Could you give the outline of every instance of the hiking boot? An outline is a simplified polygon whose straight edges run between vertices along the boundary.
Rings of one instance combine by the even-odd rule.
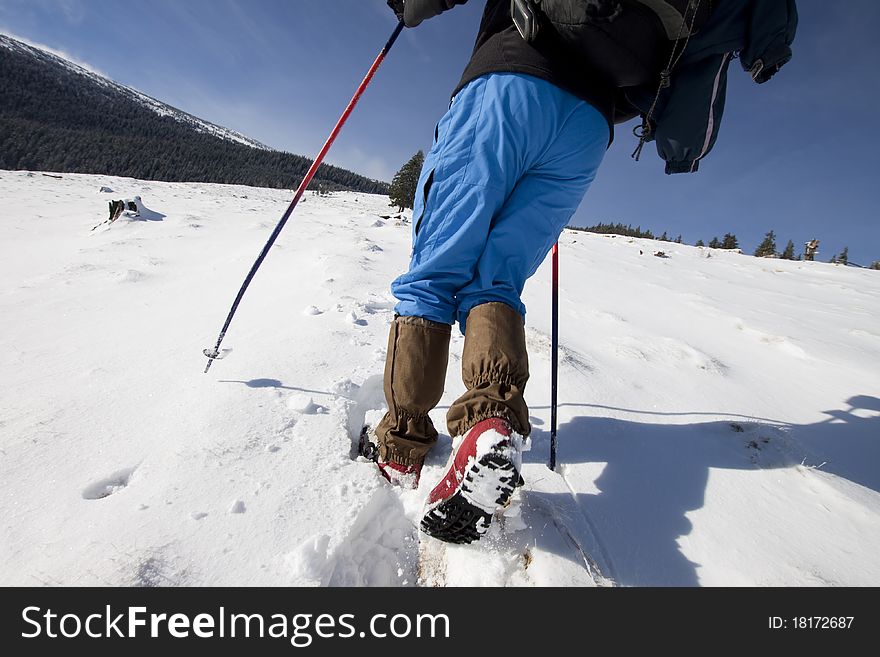
[[[409,464],[403,464],[382,458],[378,444],[370,439],[371,431],[370,426],[366,425],[362,428],[357,451],[360,456],[376,463],[381,475],[393,485],[411,489],[418,488],[422,466],[422,460],[411,460]]]
[[[376,463],[382,476],[393,485],[406,489],[417,489],[419,484],[422,464],[410,465],[404,465],[389,461],[385,461],[377,460]]]
[[[421,522],[421,528],[426,534],[448,543],[472,543],[486,533],[494,513],[507,505],[516,486],[520,485],[522,437],[514,432],[506,419],[494,417],[479,421],[454,449],[448,471],[428,497],[426,511]]]

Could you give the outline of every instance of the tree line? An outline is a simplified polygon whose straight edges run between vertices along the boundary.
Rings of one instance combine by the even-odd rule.
[[[759,244],[754,253],[756,257],[776,258],[786,260],[792,260],[796,261],[805,260],[813,261],[818,253],[818,239],[805,243],[804,254],[796,253],[794,242],[790,238],[782,252],[778,252],[775,231],[771,230],[765,234],[763,241]],[[846,245],[841,252],[832,256],[829,263],[846,265],[853,264],[849,261],[848,249]],[[869,268],[880,269],[880,262],[876,262]]]
[[[817,240],[812,254],[810,247],[812,241],[805,244],[805,254],[797,253],[793,240],[789,240],[783,250],[778,252],[775,231],[771,230],[765,236],[754,252],[753,256],[798,261],[805,259],[812,260],[817,252],[815,248],[819,245]],[[589,232],[600,234],[612,234],[637,238],[653,239],[666,242],[683,243],[680,234],[675,240],[669,239],[666,231],[658,238],[650,229],[644,230],[639,226],[633,228],[630,224],[614,223],[599,223],[592,226],[584,227],[568,226],[570,230]],[[721,239],[714,237],[706,243],[700,238],[693,246],[727,250],[740,250],[739,240],[734,233],[726,233]],[[828,262],[836,264],[849,265],[856,264],[849,261],[848,247],[844,247],[840,253],[833,255]],[[880,261],[875,261],[868,268],[880,271]]]

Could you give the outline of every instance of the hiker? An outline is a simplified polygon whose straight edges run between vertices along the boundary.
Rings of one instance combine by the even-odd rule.
[[[424,459],[439,436],[428,415],[443,395],[451,328],[457,322],[465,337],[461,366],[466,392],[450,406],[445,420],[455,446],[446,475],[429,494],[421,529],[448,543],[469,543],[485,533],[495,511],[505,505],[521,479],[521,445],[532,429],[524,393],[529,374],[521,293],[566,226],[590,186],[612,138],[614,121],[643,116],[639,148],[653,140],[670,173],[694,171],[714,144],[723,105],[727,68],[735,50],[756,81],[765,81],[788,60],[797,17],[793,0],[727,0],[709,16],[710,0],[668,0],[670,12],[651,14],[652,0],[641,13],[614,0],[543,0],[540,5],[524,0],[487,0],[473,55],[453,93],[451,105],[435,129],[433,146],[422,167],[413,215],[413,251],[408,271],[391,283],[397,303],[389,337],[383,386],[389,410],[374,430],[380,471],[391,483],[417,488]],[[387,0],[397,17],[411,27],[468,0]],[[690,57],[690,49],[670,67],[670,48],[686,43],[688,34],[700,57]]]

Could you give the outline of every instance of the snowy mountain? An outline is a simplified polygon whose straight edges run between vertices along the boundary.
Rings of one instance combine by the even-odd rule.
[[[0,33],[0,47],[14,53],[22,54],[48,67],[62,70],[73,76],[83,77],[83,82],[104,88],[108,93],[117,95],[126,100],[139,104],[161,117],[169,117],[181,124],[201,133],[215,136],[221,139],[259,149],[270,150],[268,146],[234,131],[206,121],[161,102],[137,90],[113,81],[98,73],[50,51],[35,47]]]
[[[0,83],[5,93],[0,108],[0,168],[112,174],[172,181],[198,181],[238,183],[285,188],[295,186],[312,162],[301,156],[275,151],[255,140],[182,111],[91,70],[60,55],[0,34]],[[325,166],[319,170],[315,186],[378,193],[388,191],[385,184],[335,167]]]
[[[526,287],[528,345],[532,374],[526,394],[534,427],[530,451],[524,454],[524,486],[481,543],[447,548],[416,532],[420,511],[450,452],[450,438],[443,434],[415,492],[392,489],[372,464],[352,457],[360,425],[382,413],[381,377],[393,304],[387,285],[408,264],[411,225],[390,215],[387,197],[350,193],[306,197],[250,287],[223,345],[234,350],[205,376],[202,349],[212,344],[241,281],[290,199],[291,192],[223,185],[152,182],[93,175],[46,176],[0,170],[0,372],[0,585],[551,585],[880,585],[880,328],[880,273],[822,263],[767,260],[719,250],[567,231],[561,239],[560,300],[559,469],[548,470],[550,375],[550,274],[547,262]],[[444,398],[432,418],[442,432],[446,407],[463,391],[458,368],[463,340],[455,329]],[[107,211],[107,199],[142,196],[144,211],[91,232]]]

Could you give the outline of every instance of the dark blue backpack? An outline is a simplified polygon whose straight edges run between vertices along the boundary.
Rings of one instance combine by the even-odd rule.
[[[666,67],[676,45],[685,42],[708,21],[715,0],[512,0],[511,13],[525,39],[534,40],[539,32],[549,32],[564,45],[572,55],[587,63],[611,85],[617,88],[634,87],[652,83]]]

